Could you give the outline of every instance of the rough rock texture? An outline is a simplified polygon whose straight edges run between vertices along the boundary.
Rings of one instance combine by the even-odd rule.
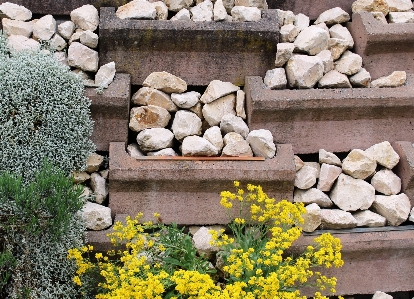
[[[175,104],[176,105],[181,108],[186,109],[193,107],[197,104],[201,96],[201,94],[197,92],[193,91],[188,92],[179,94],[177,93],[172,93],[171,95],[171,99]]]
[[[143,151],[155,151],[163,149],[172,147],[173,143],[174,135],[170,130],[163,128],[153,128],[149,129],[145,129],[138,134],[136,139],[138,144]]]
[[[304,163],[299,156],[295,155],[294,154],[295,170],[298,171],[305,165]]]
[[[192,20],[196,22],[212,21],[213,19],[213,3],[209,0],[207,0],[202,2],[194,7],[191,8],[190,11],[192,15]]]
[[[69,40],[73,33],[74,33],[76,25],[71,21],[66,21],[58,25],[57,29],[59,34],[64,38],[67,40]]]
[[[312,232],[318,228],[321,223],[321,216],[320,214],[321,210],[319,206],[315,203],[306,206],[306,214],[303,215],[304,222],[301,226],[304,232]]]
[[[157,15],[156,7],[154,3],[151,3],[145,0],[134,0],[124,5],[119,7],[116,13],[117,17],[121,19],[142,19],[155,20]]]
[[[330,193],[330,199],[341,209],[345,211],[355,211],[359,209],[364,210],[368,209],[371,206],[375,199],[375,190],[373,186],[363,180],[359,179],[355,179],[349,176],[344,174],[340,174],[337,180],[337,182],[332,189]]]
[[[337,24],[329,28],[329,33],[331,38],[335,38],[340,39],[347,41],[348,45],[348,49],[349,49],[353,48],[354,44],[354,41],[352,36],[348,29],[340,24]]]
[[[332,165],[341,166],[342,166],[342,162],[340,160],[334,153],[326,151],[327,150],[321,149],[319,151],[319,162],[320,164],[324,163]]]
[[[394,173],[390,170],[388,169],[384,169],[379,171],[373,176],[371,180],[371,184],[375,189],[377,191],[385,195],[394,195],[398,194],[401,190],[401,179]]]
[[[278,43],[277,45],[277,49],[275,62],[275,66],[279,68],[279,67],[283,67],[286,63],[291,57],[293,53],[294,49],[294,44],[292,43]]]
[[[371,87],[398,87],[403,85],[406,81],[406,72],[404,71],[394,71],[391,75],[379,78],[371,82]]]
[[[324,23],[329,26],[330,25],[342,23],[347,22],[351,19],[350,18],[349,14],[339,7],[335,7],[326,11],[319,15],[318,19],[315,22],[315,24]]]
[[[76,184],[83,183],[88,180],[90,179],[90,175],[86,172],[74,172],[73,175],[73,182]]]
[[[163,71],[164,72],[154,72],[149,75],[144,81],[142,85],[163,91],[167,93],[181,93],[187,91],[187,85],[185,81],[178,77],[167,72]]]
[[[268,88],[273,89],[285,89],[287,84],[287,82],[286,73],[284,68],[274,68],[276,69],[268,70],[266,73],[264,80],[264,82]]]
[[[286,24],[288,25],[283,25],[280,29],[280,41],[283,43],[287,43],[294,42],[300,32],[299,28],[292,24]]]
[[[347,76],[343,74],[342,74],[335,70],[332,70],[327,73],[319,80],[318,85],[319,88],[350,88],[352,87]]]
[[[222,155],[220,156],[227,157],[253,157],[253,153],[251,148],[249,144],[246,140],[241,140],[239,141],[230,143],[225,146],[222,150]]]
[[[320,168],[321,170],[320,164],[317,162],[304,162],[304,164],[313,168],[316,170],[316,178],[319,178],[320,172]]]
[[[205,139],[201,137],[197,136],[189,136],[185,138],[184,139],[182,143],[182,155],[185,156],[217,156],[218,154],[218,150],[215,146]]]
[[[131,109],[131,113],[130,117],[129,128],[135,132],[139,132],[145,129],[150,128],[163,128],[167,126],[171,116],[167,110],[161,107],[149,105],[150,106],[135,107]]]
[[[2,19],[3,33],[8,36],[11,35],[20,35],[24,36],[28,38],[30,37],[33,31],[33,24],[29,22],[27,22],[5,18]]]
[[[171,128],[177,140],[181,140],[188,136],[193,135],[200,135],[202,131],[202,122],[200,118],[195,114],[191,112],[183,110],[179,110],[181,111],[176,112]]]
[[[363,11],[377,12],[381,12],[385,15],[387,15],[389,11],[389,6],[386,0],[356,0],[352,5],[352,12],[355,13]]]
[[[305,190],[310,188],[315,185],[317,178],[317,170],[311,166],[305,165],[298,171],[296,173],[294,186],[300,189],[301,189]]]
[[[238,90],[236,93],[236,115],[244,119],[246,119],[245,104],[245,92],[242,90]]]
[[[323,73],[325,74],[330,71],[334,69],[333,57],[331,51],[329,50],[324,50],[322,51],[315,56],[319,57],[322,61],[324,69]]]
[[[98,68],[99,57],[97,52],[87,47],[82,44],[77,42],[73,42],[69,47],[68,52],[68,61],[70,66],[82,69],[82,70],[92,72],[97,72]]]
[[[39,42],[38,42],[33,39],[20,35],[13,35],[9,36],[7,41],[7,45],[10,49],[14,49],[15,51],[28,50],[37,50],[40,46]]]
[[[386,141],[373,145],[365,150],[365,154],[369,157],[374,160],[379,164],[389,169],[391,169],[398,164],[400,158],[399,156],[388,141]]]
[[[411,0],[387,0],[387,3],[389,7],[389,11],[392,12],[404,11],[408,11],[413,8],[413,4]]]
[[[81,43],[91,48],[96,48],[98,45],[99,38],[98,35],[89,30],[88,30],[81,32],[80,38],[79,38]]]
[[[72,11],[70,15],[71,16],[71,20],[79,27],[84,30],[86,30],[95,31],[97,28],[99,24],[99,17],[98,10],[92,5],[87,4]]]
[[[411,207],[409,198],[403,193],[397,195],[392,195],[388,196],[382,195],[376,195],[375,200],[372,205],[373,211],[381,215],[387,219],[387,224],[393,226],[397,226],[406,221],[409,215]]]
[[[392,296],[385,293],[381,291],[376,291],[372,298],[373,299],[393,299],[393,297]],[[388,1],[389,3],[389,0]]]
[[[95,203],[87,202],[84,206],[80,212],[85,224],[85,228],[97,231],[105,229],[112,225],[111,210],[110,208]]]
[[[304,52],[310,55],[315,55],[322,51],[327,49],[328,47],[329,33],[322,29],[318,27],[314,26],[310,26],[301,31],[297,37],[294,42],[295,48],[296,49],[301,52]]]
[[[308,27],[309,27],[310,19],[309,17],[301,13],[300,13],[295,16],[295,18],[294,25],[301,31]]]
[[[261,12],[259,8],[255,7],[234,6],[231,10],[231,15],[233,19],[233,21],[246,22],[250,22],[259,21],[261,18]]]
[[[236,142],[244,140],[244,139],[240,134],[233,132],[231,132],[227,134],[223,137],[224,146],[225,145]]]
[[[138,144],[134,143],[133,144],[129,144],[127,147],[127,151],[130,156],[134,158],[138,158],[144,156],[146,156],[145,155],[138,146]]]
[[[64,50],[67,46],[67,44],[65,40],[58,34],[57,33],[53,35],[53,36],[50,40],[50,47],[55,50],[60,51]],[[55,51],[54,55],[56,53]],[[66,54],[65,52],[64,54]]]
[[[321,167],[317,188],[318,189],[325,192],[330,191],[335,181],[342,172],[341,168],[337,166],[324,163],[323,163]]]
[[[195,1],[191,0],[165,0],[165,2],[164,2],[168,7],[168,9],[174,12],[179,12],[180,10],[189,8],[193,3]]]
[[[205,104],[211,103],[212,102],[222,97],[230,94],[239,90],[240,88],[229,82],[223,82],[219,80],[213,80],[208,85],[206,90],[202,96],[201,95],[200,101]]]
[[[413,23],[414,21],[414,12],[412,11],[408,12],[390,12],[389,15],[389,22],[392,23]]]
[[[343,165],[342,166],[343,172],[355,178],[360,179],[365,179],[372,175],[375,172],[377,165],[376,161],[372,159],[362,150],[358,149],[353,149],[347,156],[343,161]]]
[[[32,12],[28,9],[23,6],[8,2],[0,4],[0,15],[4,15],[8,18],[13,19],[11,20],[27,21],[31,19],[32,17]]]
[[[109,192],[108,190],[108,186],[105,179],[97,173],[95,172],[91,174],[90,183],[90,185],[95,195],[95,201],[100,204],[101,204],[105,201],[107,197]]]
[[[227,12],[222,0],[218,0],[214,3],[213,14],[213,20],[216,21],[224,21],[228,17]]]
[[[321,226],[320,224],[321,229],[341,229],[352,228],[356,227],[357,223],[356,219],[353,217],[351,213],[342,210],[336,209],[321,209],[320,213],[321,217]]]
[[[371,78],[370,74],[365,68],[361,68],[361,70],[360,71],[349,78],[350,82],[351,83],[353,87],[369,87],[369,86],[371,82]]]
[[[341,73],[348,75],[352,75],[357,73],[361,70],[362,66],[362,58],[360,55],[353,53],[349,51],[345,51],[341,58],[335,62],[335,70],[336,70]]]
[[[255,156],[264,157],[270,159],[274,157],[276,153],[276,147],[274,143],[272,133],[268,130],[261,129],[257,130],[252,130],[248,135],[246,139],[249,143]]]
[[[302,89],[307,88],[311,88],[322,78],[323,74],[324,67],[322,61],[319,57],[314,56],[300,55],[295,55],[290,58],[286,66],[286,70],[288,81],[290,87]]]
[[[88,158],[86,162],[86,172],[89,173],[97,172],[102,164],[104,159],[105,158],[101,155],[94,153],[92,153]]]
[[[95,76],[95,84],[102,87],[106,88],[113,82],[115,75],[116,71],[115,62],[111,62],[102,66],[101,66]]]
[[[332,206],[333,206],[333,204],[328,195],[327,195],[323,192],[321,190],[314,188],[313,188],[306,190],[296,189],[294,192],[294,202],[301,202],[305,204],[306,205],[314,203],[323,208],[328,208]]]
[[[212,257],[219,249],[216,247],[211,245],[210,243],[212,240],[212,236],[209,231],[210,231],[210,229],[206,227],[203,226],[194,233],[193,238],[194,245],[197,250],[199,254],[204,254],[205,257],[208,258]]]
[[[342,39],[334,38],[330,38],[328,41],[328,48],[332,55],[333,60],[335,60],[339,59],[344,52],[348,49],[349,44],[346,40]]]
[[[386,225],[386,218],[369,210],[365,210],[363,211],[359,211],[352,214],[353,216],[357,221],[357,226],[359,227],[363,226],[372,227],[381,227]]]
[[[149,152],[148,151],[147,156],[178,156],[178,154],[171,148],[166,148],[161,150],[153,152]]]
[[[236,116],[232,114],[225,114],[222,118],[220,122],[220,128],[224,135],[230,132],[235,132],[239,134],[245,138],[247,137],[249,133],[249,129],[247,125],[243,120],[241,117]]]
[[[223,116],[227,114],[231,114],[235,115],[236,113],[234,108],[235,104],[236,98],[234,94],[230,94],[218,99],[213,102],[204,105],[202,109],[203,116],[210,126],[220,125],[219,124]]]
[[[204,132],[203,138],[207,140],[215,146],[218,150],[219,151],[221,151],[224,145],[224,143],[220,128],[217,126],[212,126]]]
[[[40,40],[48,40],[53,36],[56,31],[56,22],[52,15],[46,15],[38,20],[33,26],[33,36]]]

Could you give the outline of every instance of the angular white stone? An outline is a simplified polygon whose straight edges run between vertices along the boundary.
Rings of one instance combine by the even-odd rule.
[[[256,7],[260,9],[268,9],[268,6],[266,0],[235,0],[235,6],[255,7]]]
[[[224,145],[224,143],[220,128],[218,126],[215,126],[211,127],[204,132],[203,138],[204,138],[214,145],[219,151],[221,151]]]
[[[7,2],[0,4],[0,15],[4,15],[8,18],[13,20],[26,21],[30,20],[32,17],[32,12],[28,9],[23,6],[8,2]]]
[[[375,190],[373,186],[361,179],[355,179],[349,176],[342,173],[338,176],[337,182],[332,189],[330,193],[330,199],[341,209],[345,211],[355,211],[359,209],[364,210],[368,209],[371,206],[375,199]]]
[[[181,140],[188,136],[193,135],[201,135],[202,129],[202,122],[200,118],[194,113],[188,111],[182,110],[176,112],[171,128],[177,140]]]
[[[335,70],[331,70],[331,71],[327,73],[319,80],[318,85],[319,88],[350,88],[352,87],[346,75],[342,74]]]
[[[385,293],[381,291],[376,291],[372,298],[373,299],[393,299],[393,297],[392,296]]]
[[[167,72],[163,71],[164,72],[153,72],[144,80],[143,85],[144,86],[153,88],[158,89],[167,93],[184,93],[187,89],[187,85],[185,81],[178,77]]]
[[[387,219],[387,224],[393,226],[397,226],[406,221],[409,215],[411,207],[410,201],[408,197],[403,193],[397,195],[392,195],[388,196],[382,195],[376,195],[375,200],[372,205],[373,211],[381,215]]]
[[[410,215],[408,220],[412,222],[414,222],[414,206],[411,210]]]
[[[314,26],[310,26],[301,31],[297,37],[294,42],[295,49],[300,52],[304,52],[310,55],[315,55],[324,50],[328,49],[328,41],[330,37],[328,32],[321,28]]]
[[[164,2],[168,7],[169,10],[175,12],[179,12],[180,10],[189,8],[195,2],[192,0],[165,0]]]
[[[98,35],[89,30],[86,30],[85,32],[84,30],[80,36],[80,42],[85,45],[91,48],[95,48],[97,47],[99,38]]]
[[[165,109],[170,112],[175,112],[179,109],[177,107],[171,99],[170,95],[161,91],[156,89],[150,88],[147,95],[145,99],[146,103],[146,105],[151,105],[161,107]]]
[[[375,80],[371,82],[371,87],[398,87],[404,85],[406,81],[406,72],[404,71],[394,71],[391,75],[382,77]]]
[[[100,204],[102,204],[106,199],[108,195],[108,185],[105,179],[97,173],[95,172],[91,174],[90,183],[91,189],[93,190],[95,197],[95,201]]]
[[[203,106],[199,101],[196,105],[188,109],[190,111],[194,113],[203,121],[205,121],[202,112],[202,110]]]
[[[320,164],[324,163],[338,166],[342,166],[342,162],[340,160],[334,153],[326,151],[327,150],[321,149],[319,151],[319,162]]]
[[[189,21],[191,18],[190,11],[188,9],[184,8],[177,12],[178,13],[169,20],[173,21]]]
[[[172,147],[173,143],[174,135],[170,130],[163,128],[153,128],[149,129],[145,129],[138,134],[136,139],[139,146],[143,151],[155,151],[163,149]]]
[[[280,40],[283,44],[284,43],[294,42],[296,38],[300,32],[299,28],[292,24],[286,24],[288,25],[283,25],[280,29]]]
[[[98,52],[87,47],[78,42],[74,42],[69,46],[68,53],[68,61],[70,66],[74,67],[79,68],[85,71],[96,72],[98,68],[99,59]]]
[[[190,11],[192,15],[192,20],[196,22],[212,21],[213,19],[213,3],[209,0],[205,0],[199,4],[194,7],[190,8]]]
[[[401,190],[401,179],[394,173],[391,170],[387,169],[383,169],[379,171],[372,177],[371,181],[371,185],[375,188],[375,190],[385,195],[394,195],[398,194]]]
[[[86,172],[74,172],[73,175],[73,182],[76,184],[83,183],[88,180],[90,179],[90,175]]]
[[[38,42],[33,39],[31,39],[21,35],[10,35],[7,41],[7,45],[9,49],[14,49],[15,51],[30,50],[35,50],[39,49],[40,45]]]
[[[386,225],[386,218],[369,210],[365,210],[363,211],[359,211],[352,214],[353,216],[357,221],[357,226],[359,227],[363,226],[372,227],[381,227]]]
[[[333,38],[342,39],[347,41],[348,43],[348,49],[349,49],[353,48],[354,44],[354,41],[352,36],[348,29],[340,24],[337,24],[329,28],[330,37]]]
[[[328,48],[332,55],[334,61],[340,58],[343,53],[347,50],[349,45],[347,41],[342,39],[332,38],[330,38],[328,42]]]
[[[414,12],[412,11],[408,12],[390,12],[389,15],[389,22],[392,23],[413,23],[414,21]]]
[[[156,6],[152,3],[145,0],[134,0],[122,6],[120,6],[116,12],[117,17],[121,19],[130,19],[155,20],[157,15]]]
[[[371,82],[371,78],[370,74],[365,68],[361,68],[361,70],[357,73],[349,78],[350,82],[353,87],[369,87],[369,86]]]
[[[95,203],[87,202],[82,209],[80,213],[84,222],[85,228],[96,231],[103,230],[111,226],[112,225],[111,210],[110,208]]]
[[[185,138],[184,139],[182,143],[182,155],[185,156],[217,156],[218,154],[218,149],[212,144],[207,140],[201,137],[197,136],[189,136]]]
[[[255,156],[260,157],[264,157],[268,159],[272,159],[276,153],[276,147],[274,143],[272,134],[269,130],[263,129],[257,130],[251,130],[246,139],[249,143]]]
[[[374,17],[374,18],[378,20],[384,24],[388,24],[388,22],[386,18],[382,12],[370,12]]]
[[[54,58],[58,61],[64,65],[69,66],[67,56],[68,55],[64,52],[54,52],[53,55]]]
[[[98,10],[92,5],[88,4],[73,10],[70,14],[71,20],[80,28],[84,30],[86,30],[95,31],[97,28],[99,24],[99,17]]]
[[[236,115],[242,118],[242,119],[246,119],[245,106],[245,92],[242,90],[238,90],[236,93]]]
[[[275,62],[275,66],[278,67],[283,67],[290,58],[292,57],[294,49],[294,44],[292,43],[278,43],[277,45],[277,49]]]
[[[324,69],[323,73],[325,74],[334,69],[333,59],[331,51],[327,50],[324,50],[322,51],[315,56],[318,57],[322,60],[322,61],[324,68]]]
[[[67,43],[66,42],[60,35],[56,33],[50,40],[50,47],[58,51],[62,51],[63,50],[67,47]]]
[[[234,6],[231,10],[231,14],[233,21],[247,22],[251,22],[258,21],[261,19],[261,12],[259,8],[255,7]]]
[[[329,34],[329,29],[325,23],[320,23],[312,26],[315,26],[324,30]]]
[[[386,0],[358,0],[352,3],[352,12],[355,13],[363,11],[376,12],[381,12],[385,15],[384,16],[388,14],[389,10],[389,6]]]
[[[240,134],[233,132],[229,132],[231,133],[227,133],[223,138],[224,146],[228,145],[229,144],[234,143],[236,142],[245,140]]]
[[[87,200],[91,200],[91,195],[92,197],[93,193],[92,189],[86,186],[83,186],[83,191],[81,195],[81,197],[83,197]]]
[[[320,213],[321,217],[321,223],[320,228],[323,229],[343,229],[352,228],[356,227],[357,223],[356,219],[353,217],[351,213],[342,210],[336,209],[321,209]]]
[[[379,164],[389,169],[391,169],[398,164],[400,158],[391,145],[388,141],[384,141],[384,142],[379,143],[372,146],[365,150],[365,154],[369,157],[374,160]]]
[[[234,142],[226,145],[222,150],[222,152],[221,156],[226,157],[253,157],[253,153],[249,144],[246,140],[242,140],[240,141]]]
[[[166,148],[161,150],[153,152],[149,152],[148,151],[147,156],[178,156],[178,154],[173,150],[175,149],[170,148]]]
[[[171,99],[174,103],[176,105],[181,108],[187,109],[192,107],[196,105],[200,99],[201,95],[200,93],[193,91],[188,92],[179,94],[177,93],[172,93],[171,95]]]
[[[339,7],[336,7],[325,11],[319,15],[319,16],[315,22],[315,24],[324,23],[329,26],[330,25],[342,23],[347,22],[351,19],[350,18],[349,14]]]
[[[295,20],[294,25],[301,31],[308,27],[309,27],[310,20],[309,17],[301,13],[300,13],[295,16]]]
[[[323,163],[321,167],[317,188],[318,189],[325,192],[330,191],[335,181],[342,172],[341,168],[337,166],[324,163]]]
[[[284,25],[284,21],[285,11],[280,9],[276,9],[278,21],[279,27],[282,27]]]
[[[311,188],[307,190],[296,189],[295,188],[293,201],[296,202],[301,202],[305,204],[306,205],[314,203],[323,208],[328,208],[332,206],[333,206],[333,204],[328,195],[325,194],[325,193],[318,189],[314,188]]]
[[[111,62],[102,66],[101,66],[95,76],[95,83],[100,86],[106,88],[108,87],[110,83],[112,83],[116,73],[115,62]]]
[[[203,116],[210,126],[214,126],[219,125],[222,118],[225,114],[231,114],[236,115],[235,108],[235,94],[230,94],[218,99],[213,102],[204,105],[202,109]]]
[[[357,73],[361,70],[362,66],[362,58],[360,55],[353,53],[349,51],[345,51],[341,58],[336,61],[335,64],[335,70],[336,70],[341,73],[348,75],[352,75]]]
[[[135,107],[131,109],[130,116],[129,128],[135,132],[139,132],[145,129],[152,128],[165,128],[168,124],[171,116],[167,110],[161,107],[149,105],[150,106]]]
[[[56,30],[56,22],[52,15],[46,15],[38,20],[33,26],[33,36],[40,40],[48,40],[55,34]]]
[[[227,13],[226,9],[223,4],[223,1],[221,0],[216,0],[215,4],[214,2],[213,17],[214,21],[222,21],[226,20],[227,16],[228,16]]]
[[[315,185],[317,178],[317,170],[314,168],[308,165],[304,165],[301,169],[296,172],[294,184],[295,187],[305,190],[310,188]]]
[[[297,171],[301,169],[305,164],[304,163],[301,159],[301,158],[296,155],[294,155],[295,169],[295,171]]]
[[[97,172],[102,164],[104,159],[105,158],[101,155],[94,153],[92,153],[88,158],[86,162],[86,172],[89,173]]]
[[[296,16],[295,15],[292,11],[289,10],[284,12],[284,25],[293,24],[294,24],[295,20],[296,20]]]
[[[127,153],[133,158],[138,158],[144,156],[146,155],[140,150],[138,144],[134,143],[127,145]]]
[[[210,244],[212,240],[212,236],[209,231],[210,231],[210,229],[206,227],[202,226],[195,234],[194,232],[193,238],[194,246],[197,250],[198,253],[201,254],[205,255],[205,257],[212,257],[215,253],[219,251],[219,248],[215,247]]]
[[[365,179],[374,174],[377,165],[376,161],[371,158],[367,155],[365,151],[358,149],[353,149],[343,161],[342,168],[344,173],[358,179]]]
[[[30,37],[33,31],[33,24],[29,22],[27,22],[5,18],[2,19],[3,32],[6,36],[13,35],[20,35],[24,36],[28,38]]]
[[[67,40],[69,40],[74,32],[75,30],[76,24],[71,21],[66,21],[58,25],[57,29],[59,34],[64,38]]]
[[[69,45],[70,45],[74,42],[80,42],[80,37],[84,31],[85,30],[80,29],[76,29],[75,33],[73,33],[69,40]]]
[[[402,12],[411,10],[413,8],[413,4],[411,0],[386,0],[387,3],[389,7],[389,11],[392,12]]]
[[[265,85],[269,88],[272,89],[285,89],[287,84],[287,80],[286,73],[284,68],[274,68],[276,69],[268,70],[266,73],[264,80]]]
[[[155,5],[156,13],[156,19],[159,20],[167,20],[168,18],[168,8],[166,4],[164,2],[160,1],[155,1],[157,2],[153,2],[154,7]]]
[[[323,77],[323,73],[324,67],[322,61],[319,57],[315,56],[299,55],[295,55],[289,59],[286,67],[286,71],[288,82],[290,87],[302,89],[307,88],[311,88]]]
[[[314,168],[317,172],[316,173],[316,177],[319,178],[320,172],[320,168],[321,168],[319,163],[317,162],[304,162],[304,165],[307,165]]]
[[[315,203],[306,206],[306,213],[302,216],[304,220],[304,223],[299,226],[301,226],[303,231],[308,232],[312,232],[316,230],[319,226],[321,223],[321,216],[320,214],[321,210],[319,206]]]
[[[247,125],[243,120],[241,117],[236,116],[233,114],[224,114],[220,122],[220,128],[224,135],[230,132],[235,132],[246,138],[249,133],[249,129]]]
[[[201,96],[200,101],[205,104],[211,103],[212,102],[216,100],[239,90],[240,88],[236,86],[230,82],[225,82],[218,80],[214,80],[209,83],[209,84],[203,95]]]

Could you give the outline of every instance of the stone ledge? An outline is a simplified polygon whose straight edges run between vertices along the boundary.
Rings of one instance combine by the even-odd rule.
[[[356,148],[365,149],[374,144],[384,141],[394,142],[400,140],[414,141],[414,77],[407,77],[407,85],[397,88],[368,88],[332,89],[272,90],[266,89],[261,77],[246,77],[245,91],[248,125],[251,130],[262,128],[270,130],[273,134],[275,143],[281,144],[285,143],[292,144],[295,154],[317,153],[321,148],[333,152],[344,152]]]
[[[400,177],[402,186],[401,192],[405,193],[409,197],[411,204],[412,208],[414,205],[414,148],[412,142],[403,141],[399,141],[392,144],[394,149],[400,157],[400,161],[396,166],[393,171]]]

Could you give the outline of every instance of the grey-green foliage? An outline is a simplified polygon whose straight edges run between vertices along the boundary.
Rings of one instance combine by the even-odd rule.
[[[84,88],[81,79],[69,71],[69,68],[63,65],[48,54],[44,54],[38,51],[5,52],[5,39],[0,36],[0,172],[9,171],[22,174],[25,180],[31,179],[36,171],[41,167],[42,161],[46,158],[55,165],[67,173],[84,168],[87,157],[94,151],[95,147],[89,138],[93,129],[93,123],[90,117],[90,100],[83,96]]]

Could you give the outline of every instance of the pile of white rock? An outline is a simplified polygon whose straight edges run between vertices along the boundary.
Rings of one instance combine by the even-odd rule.
[[[385,24],[390,23],[414,23],[414,17],[413,4],[411,0],[386,0],[382,1],[368,0],[356,0],[352,5],[352,12],[357,13],[363,11],[371,12],[374,17],[375,18]]]
[[[290,11],[278,10],[281,43],[278,43],[275,64],[276,68],[268,71],[265,76],[264,83],[270,89],[278,89],[293,88],[304,89],[316,87],[321,88],[381,87],[395,87],[403,85],[406,80],[406,73],[402,71],[397,71],[388,76],[377,79],[371,82],[371,77],[368,71],[363,68],[362,56],[351,52],[354,45],[354,40],[348,29],[342,25],[350,20],[350,15],[338,6],[321,13],[312,26],[308,17],[303,14],[294,14]]]
[[[261,9],[267,9],[267,5],[266,0],[205,0],[166,0],[160,1],[134,0],[118,8],[116,15],[121,19],[165,20],[169,18],[169,12],[175,15],[169,19],[173,21],[187,21],[191,20],[196,22],[213,21],[219,22],[224,21],[229,22],[233,21],[246,22],[257,21],[261,19]]]
[[[78,74],[84,81],[85,85],[93,87],[101,87],[105,88],[112,82],[115,75],[115,63],[113,62],[107,64],[98,69],[99,57],[97,50],[99,36],[96,33],[99,23],[99,19],[98,10],[92,5],[85,5],[72,11],[70,15],[72,21],[66,21],[59,24],[52,15],[46,15],[38,19],[32,20],[32,12],[26,8],[12,3],[6,2],[0,5],[0,15],[4,16],[2,20],[3,33],[8,37],[8,47],[17,51],[26,50],[35,50],[40,48],[41,44],[48,44],[53,53],[54,57],[63,64],[71,67],[74,73]]]
[[[319,162],[303,162],[299,157],[295,155],[296,176],[295,181],[294,202],[303,202],[306,206],[305,223],[302,229],[307,232],[311,232],[317,229],[338,229],[360,227],[398,226],[407,220],[410,214],[411,205],[409,199],[404,193],[400,193],[401,189],[401,180],[391,169],[398,164],[400,158],[387,140],[374,145],[365,150],[357,149],[352,150],[342,162],[334,153],[320,149],[319,154]],[[412,215],[409,220],[414,222],[414,218]]]
[[[143,83],[143,87],[134,94],[131,100],[134,106],[130,112],[129,128],[138,134],[136,138],[137,142],[128,146],[127,151],[133,157],[138,158],[145,155],[152,156],[177,156],[181,152],[182,156],[202,156],[249,157],[258,156],[270,159],[275,156],[276,149],[271,132],[263,129],[250,131],[244,120],[246,118],[244,106],[245,102],[245,94],[240,88],[229,82],[224,82],[217,80],[211,81],[203,95],[195,91],[187,91],[187,83],[180,78],[166,72],[154,72],[147,77]]]

